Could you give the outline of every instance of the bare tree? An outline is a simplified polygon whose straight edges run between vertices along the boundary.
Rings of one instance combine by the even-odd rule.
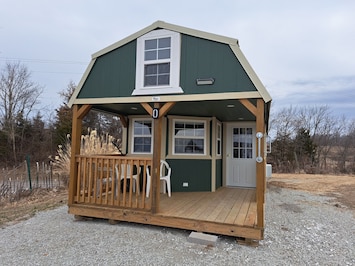
[[[355,120],[349,121],[345,120],[345,117],[343,120],[344,127],[343,128],[343,132],[337,136],[337,170],[341,172],[341,173],[345,173],[349,172],[347,168],[347,164],[351,164],[353,163],[350,162],[355,161],[355,159],[353,155],[355,146]],[[350,165],[351,169],[353,167]],[[353,158],[350,157],[353,156]]]
[[[0,74],[0,121],[2,129],[6,134],[10,143],[11,141],[14,163],[17,163],[17,159],[16,148],[17,150],[16,140],[18,129],[17,124],[20,119],[27,119],[33,108],[38,102],[38,98],[42,92],[42,87],[32,81],[31,80],[31,75],[26,66],[25,66],[18,62],[16,63],[11,63],[7,62],[2,70]],[[19,135],[23,135],[21,131]]]

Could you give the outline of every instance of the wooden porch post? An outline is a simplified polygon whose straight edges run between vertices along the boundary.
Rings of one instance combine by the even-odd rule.
[[[247,99],[240,99],[239,101],[253,114],[255,115],[256,119],[256,132],[260,132],[264,135],[260,140],[260,148],[261,156],[263,160],[262,162],[256,162],[256,191],[257,213],[257,226],[260,228],[264,228],[265,212],[264,208],[266,184],[265,180],[266,158],[264,153],[265,149],[265,135],[266,131],[265,126],[264,107],[264,103],[263,99],[257,99],[257,107]],[[256,151],[258,154],[258,147],[256,144]]]
[[[154,132],[153,151],[153,156],[151,176],[152,180],[152,207],[151,209],[152,213],[159,213],[160,193],[160,170],[161,150],[162,120],[166,113],[174,106],[175,102],[171,102],[165,103],[162,107],[160,103],[156,102],[153,109],[148,103],[141,103],[142,107],[154,118],[153,128]],[[154,117],[156,116],[154,109],[158,110],[158,117]]]
[[[262,162],[256,162],[256,190],[257,212],[257,226],[264,229],[265,215],[265,189],[266,185],[265,178],[266,163],[265,150],[265,127],[264,106],[264,102],[262,99],[258,99],[257,102],[256,128],[256,132],[260,132],[264,135],[260,140],[260,148],[261,156],[263,160]]]
[[[162,117],[159,116],[158,118],[154,119],[154,133],[153,150],[152,173],[152,177],[151,175],[152,181],[152,213],[157,213],[159,212],[160,200],[160,171],[161,149],[161,139],[162,121]],[[159,110],[160,108],[160,104],[158,103],[154,103],[154,108],[155,108]]]
[[[77,171],[78,169],[76,163],[76,155],[80,154],[81,133],[82,129],[82,120],[84,116],[88,113],[91,108],[91,105],[84,105],[79,108],[79,105],[74,105],[73,108],[72,130],[71,141],[71,147],[70,170],[69,187],[68,196],[68,205],[74,204],[74,196],[76,189],[76,185]]]

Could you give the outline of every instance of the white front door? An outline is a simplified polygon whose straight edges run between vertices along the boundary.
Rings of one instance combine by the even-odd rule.
[[[227,132],[226,155],[226,186],[249,187],[256,187],[256,171],[255,138],[255,123],[229,123],[226,128]]]

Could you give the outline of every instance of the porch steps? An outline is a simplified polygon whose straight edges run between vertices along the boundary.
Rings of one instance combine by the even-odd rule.
[[[218,239],[218,237],[214,235],[202,233],[200,232],[191,232],[188,238],[188,241],[192,243],[195,243],[208,246],[215,246]]]

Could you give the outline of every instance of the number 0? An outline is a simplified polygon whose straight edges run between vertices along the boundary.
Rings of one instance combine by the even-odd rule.
[[[155,108],[154,107],[152,114],[153,119],[157,119],[159,116],[159,109]]]

